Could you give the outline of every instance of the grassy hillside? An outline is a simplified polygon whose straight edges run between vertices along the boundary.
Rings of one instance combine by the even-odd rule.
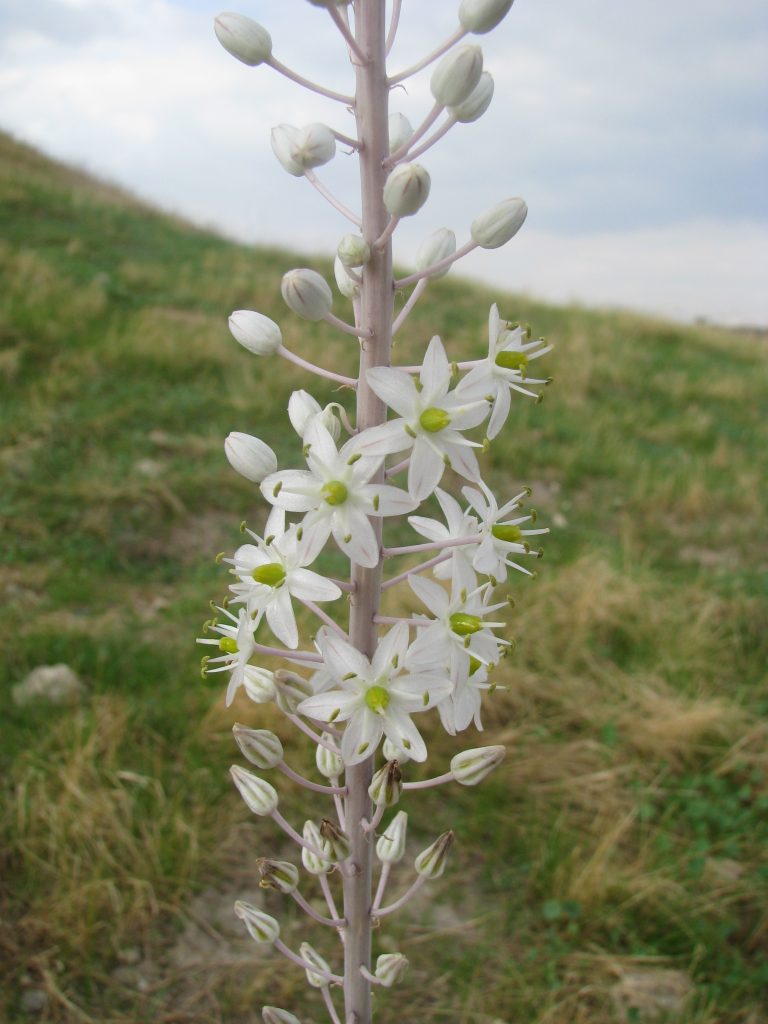
[[[248,816],[228,781],[232,720],[260,722],[281,732],[298,767],[311,761],[275,716],[243,702],[225,711],[220,687],[201,680],[195,636],[227,580],[213,555],[238,545],[241,519],[258,526],[265,512],[254,487],[228,469],[221,440],[233,428],[265,436],[285,465],[299,465],[296,443],[282,424],[289,392],[304,386],[326,401],[333,394],[290,365],[255,359],[230,340],[225,315],[234,308],[256,308],[281,321],[288,346],[354,374],[356,344],[287,314],[278,298],[281,274],[306,260],[286,252],[240,247],[154,211],[0,135],[0,457],[2,461],[0,594],[4,598],[0,948],[0,1020],[22,1022],[25,993],[46,991],[45,1021],[115,1024],[253,1022],[260,1000],[290,1006],[306,1020],[323,1016],[295,969],[242,940],[231,901],[254,890],[253,858],[285,851],[277,834]],[[399,337],[399,355],[411,362],[437,332],[454,358],[483,348],[489,302],[557,343],[547,365],[555,379],[540,407],[521,400],[488,457],[488,478],[504,496],[529,483],[542,522],[553,527],[536,581],[512,580],[511,632],[519,641],[487,706],[482,742],[508,743],[509,759],[479,790],[433,791],[410,803],[415,848],[449,826],[457,829],[457,851],[432,900],[380,930],[379,951],[402,948],[413,964],[404,985],[380,996],[380,1024],[607,1024],[661,1020],[683,1024],[760,1024],[768,1018],[768,819],[766,569],[767,381],[764,342],[713,329],[687,328],[624,314],[548,307],[519,296],[487,292],[449,276],[433,285]],[[15,707],[9,690],[35,666],[68,663],[88,685],[88,697],[76,708]],[[265,907],[282,918],[290,942],[308,937],[300,922],[270,893]],[[458,748],[432,728],[437,769]],[[306,803],[283,786],[290,820],[301,821]]]

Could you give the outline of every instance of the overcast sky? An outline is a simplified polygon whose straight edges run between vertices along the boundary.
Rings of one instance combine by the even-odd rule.
[[[406,264],[422,238],[440,226],[452,227],[461,243],[474,216],[495,201],[514,195],[525,197],[531,211],[522,232],[504,249],[473,255],[460,265],[461,272],[550,300],[626,306],[686,319],[702,316],[726,323],[768,323],[768,4],[762,0],[519,0],[496,31],[477,39],[496,84],[494,103],[479,123],[458,127],[420,159],[432,174],[432,193],[422,212],[396,232],[396,257]],[[0,0],[0,126],[51,153],[125,185],[145,197],[248,242],[275,242],[313,252],[330,252],[349,225],[304,182],[286,175],[270,151],[269,128],[282,121],[300,126],[319,119],[351,135],[353,120],[342,106],[308,93],[266,68],[247,68],[222,51],[211,30],[219,6],[206,0]],[[234,8],[255,18],[271,31],[276,57],[309,77],[347,94],[354,88],[344,49],[327,13],[302,0],[233,0]],[[412,63],[454,31],[458,0],[403,0],[403,17],[391,64],[394,70]],[[417,124],[431,106],[427,72],[392,93],[392,106]],[[356,205],[355,161],[341,153],[319,174],[349,205]]]

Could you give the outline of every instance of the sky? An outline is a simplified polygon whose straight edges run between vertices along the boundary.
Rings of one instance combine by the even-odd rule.
[[[500,199],[521,195],[530,209],[521,232],[504,249],[476,252],[460,263],[457,272],[546,300],[630,308],[683,320],[702,318],[728,324],[768,326],[768,4],[759,0],[518,0],[495,32],[474,38],[495,81],[494,101],[480,122],[456,127],[419,159],[433,178],[429,200],[418,216],[403,220],[395,236],[395,260],[407,267],[422,240],[439,227],[450,227],[463,243],[475,216]],[[304,181],[287,175],[269,148],[271,126],[321,121],[352,135],[354,122],[344,106],[307,92],[266,67],[246,68],[220,48],[211,27],[219,6],[206,0],[0,0],[0,126],[49,154],[128,187],[144,198],[245,242],[276,243],[305,252],[331,253],[350,225]],[[354,85],[344,46],[326,11],[300,0],[233,0],[235,9],[260,21],[272,34],[274,55],[286,65],[335,90],[350,93]],[[406,0],[390,65],[393,71],[408,67],[454,32],[458,0]],[[428,71],[392,91],[390,109],[404,112],[416,126],[432,106]],[[343,150],[318,175],[349,207],[359,205],[355,163]]]

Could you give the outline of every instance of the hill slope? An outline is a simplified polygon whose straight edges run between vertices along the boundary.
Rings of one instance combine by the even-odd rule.
[[[280,850],[278,835],[250,827],[227,782],[232,719],[266,721],[250,706],[224,712],[219,690],[200,682],[194,635],[227,581],[212,555],[239,543],[238,523],[264,515],[252,487],[229,471],[221,440],[233,428],[265,436],[286,465],[297,464],[296,445],[280,425],[291,389],[307,386],[322,401],[334,394],[288,365],[255,359],[230,341],[226,313],[253,307],[280,321],[289,347],[355,373],[355,344],[287,314],[279,301],[279,278],[306,258],[235,245],[166,216],[0,135],[0,360],[2,461],[0,591],[5,596],[3,777],[9,794],[3,832],[4,1021],[18,1019],[22,980],[47,994],[51,1021],[249,1021],[259,996],[317,1014],[293,970],[227,943],[230,901],[253,886],[252,857]],[[491,447],[489,477],[505,492],[531,483],[542,523],[554,527],[536,582],[512,581],[517,652],[496,680],[509,688],[489,701],[483,740],[511,745],[505,767],[477,791],[422,798],[412,823],[415,843],[454,826],[461,840],[434,912],[436,937],[393,923],[380,948],[403,948],[414,964],[406,984],[380,998],[384,1019],[555,1024],[638,1020],[664,987],[692,993],[680,1020],[690,1024],[758,1024],[766,977],[766,726],[766,449],[761,437],[768,398],[764,346],[733,334],[575,308],[560,309],[486,291],[450,277],[434,284],[399,336],[398,352],[410,362],[436,332],[454,357],[482,350],[489,302],[554,340],[553,385],[541,407],[518,402],[506,433]],[[66,662],[88,683],[88,697],[75,709],[16,708],[6,694],[34,666]],[[292,821],[312,809],[286,795]],[[457,748],[435,733],[432,745],[447,758]]]

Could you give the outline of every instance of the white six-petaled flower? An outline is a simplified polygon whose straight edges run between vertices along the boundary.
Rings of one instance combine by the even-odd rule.
[[[408,471],[408,491],[415,500],[420,501],[427,497],[438,484],[447,465],[472,482],[480,479],[479,467],[473,448],[483,446],[465,438],[462,431],[478,426],[488,415],[489,406],[483,395],[470,398],[450,390],[452,370],[439,337],[433,337],[427,350],[417,382],[410,374],[397,368],[377,367],[367,371],[367,381],[372,389],[399,417],[384,424],[364,430],[351,441],[354,450],[366,456],[380,457],[412,449]]]
[[[374,753],[382,737],[386,736],[397,749],[405,751],[415,762],[427,759],[426,745],[410,717],[415,713],[428,710],[451,694],[452,685],[446,673],[434,670],[413,671],[409,661],[409,629],[405,623],[398,623],[381,639],[371,660],[343,639],[329,632],[319,634],[317,644],[327,669],[336,683],[336,688],[311,696],[299,705],[298,712],[313,719],[330,723],[346,723],[341,742],[341,755],[347,766],[359,763]]]
[[[227,617],[231,622],[220,623],[215,620],[208,628],[220,634],[220,639],[198,638],[197,643],[214,646],[223,653],[215,657],[204,657],[204,669],[208,673],[229,671],[231,675],[226,694],[226,706],[231,704],[239,688],[243,686],[251,699],[258,703],[266,703],[275,697],[274,677],[272,672],[249,664],[255,649],[252,622],[245,609],[241,609],[237,617],[223,608],[217,608],[219,612]]]

